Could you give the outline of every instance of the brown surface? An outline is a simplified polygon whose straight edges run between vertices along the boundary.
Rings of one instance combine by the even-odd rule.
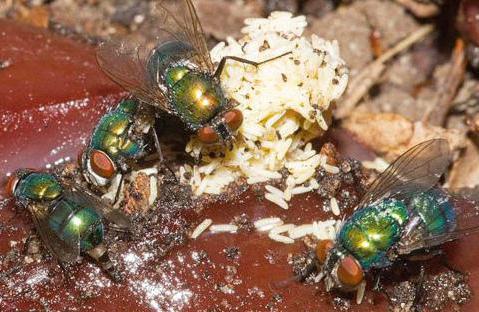
[[[95,59],[94,48],[26,26],[0,19],[0,61],[7,61],[10,65],[0,70],[0,181],[4,180],[5,175],[19,167],[30,167],[39,168],[68,156],[73,159],[95,123],[108,107],[117,100],[121,89],[107,78],[99,69]]]

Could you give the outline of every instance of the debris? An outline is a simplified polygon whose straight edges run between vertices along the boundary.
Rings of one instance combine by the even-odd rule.
[[[392,48],[383,53],[383,54],[363,69],[358,75],[354,77],[349,85],[347,95],[340,107],[339,106],[334,115],[338,118],[344,118],[350,115],[358,103],[367,93],[374,84],[376,84],[379,78],[384,71],[386,67],[385,63],[394,57],[399,53],[407,49],[415,43],[421,40],[433,31],[433,25],[426,25],[411,34]]]
[[[438,15],[440,11],[440,9],[438,5],[432,2],[428,3],[424,3],[414,0],[396,0],[396,2],[401,4],[402,5],[410,11],[417,17],[422,18],[429,18]]]
[[[438,83],[436,99],[433,101],[433,105],[425,115],[423,121],[431,125],[435,125],[439,126],[444,125],[447,115],[452,105],[454,99],[460,86],[464,79],[466,64],[464,42],[462,39],[457,39],[453,53],[451,57],[449,72]]]

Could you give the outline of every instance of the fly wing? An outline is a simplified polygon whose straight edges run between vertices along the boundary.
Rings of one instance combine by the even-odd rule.
[[[48,215],[45,208],[38,206],[40,205],[31,204],[27,207],[29,207],[34,223],[36,229],[43,243],[52,255],[61,262],[66,263],[70,263],[76,261],[80,254],[80,240],[79,236],[70,236],[67,238],[60,238],[51,228],[48,222]]]
[[[169,41],[179,41],[184,43],[192,49],[192,53],[183,53],[182,57],[187,58],[203,70],[212,73],[214,69],[207,46],[203,30],[194,6],[191,0],[179,0],[175,1],[159,1],[155,3],[153,15],[158,18],[152,17],[157,34],[154,43],[146,44],[125,40],[110,40],[100,44],[97,50],[97,61],[102,70],[114,81],[146,103],[159,107],[169,113],[175,113],[174,109],[170,104],[165,90],[148,72],[148,63],[156,48]]]
[[[409,254],[416,250],[430,248],[438,246],[450,241],[462,238],[468,235],[479,231],[479,199],[477,195],[467,196],[461,191],[456,193],[449,192],[447,195],[447,199],[451,205],[451,209],[453,209],[454,219],[454,225],[446,232],[439,234],[433,234],[423,230],[419,224],[414,224],[414,219],[409,226],[411,228],[406,230],[407,235],[403,238],[398,246],[398,253],[404,255]]]
[[[377,202],[385,198],[395,198],[401,200],[407,199],[417,194],[427,191],[436,185],[442,175],[446,170],[449,164],[450,158],[450,150],[447,140],[443,139],[432,139],[421,143],[411,148],[396,159],[372,184],[357,207],[364,207]]]
[[[160,18],[158,26],[162,33],[158,36],[161,41],[176,40],[190,44],[193,48],[195,52],[192,57],[194,62],[198,65],[205,71],[212,73],[214,69],[206,42],[205,35],[192,0],[177,0],[173,1],[157,1],[155,9],[157,14]]]
[[[154,49],[144,45],[123,40],[110,40],[100,44],[96,53],[98,64],[107,75],[114,81],[143,101],[152,105],[158,106],[169,113],[173,113],[166,95],[159,85],[153,81],[147,71],[147,64]]]
[[[65,197],[70,199],[83,205],[87,205],[92,208],[96,211],[107,220],[115,225],[115,228],[126,231],[131,228],[131,222],[127,216],[117,209],[115,209],[110,205],[106,203],[97,196],[93,194],[88,190],[81,186],[80,185],[71,183],[68,188],[65,188]]]

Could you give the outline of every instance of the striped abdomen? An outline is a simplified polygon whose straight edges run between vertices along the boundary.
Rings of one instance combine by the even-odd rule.
[[[48,223],[52,230],[57,234],[59,238],[69,243],[75,242],[79,242],[81,251],[87,251],[97,246],[103,241],[104,235],[104,228],[101,217],[93,208],[83,206],[79,203],[74,202],[68,199],[63,198],[56,203],[52,208],[49,215]]]

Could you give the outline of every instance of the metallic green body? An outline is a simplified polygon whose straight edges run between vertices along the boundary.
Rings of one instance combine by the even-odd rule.
[[[339,245],[345,249],[357,259],[365,271],[372,267],[383,267],[390,264],[387,257],[387,252],[394,244],[398,242],[401,236],[403,227],[407,222],[409,218],[409,213],[405,204],[401,201],[391,199],[387,199],[377,204],[366,207],[355,212],[346,222],[339,233],[338,238]]]
[[[84,206],[79,203],[74,202],[67,198],[64,198],[57,203],[56,203],[49,215],[48,223],[52,230],[57,234],[59,238],[65,241],[79,241],[81,251],[87,251],[93,248],[102,242],[104,237],[104,229],[101,217],[93,208]]]
[[[196,128],[208,122],[225,106],[226,102],[223,92],[219,84],[213,81],[213,78],[200,72],[193,71],[189,71],[170,88],[172,102],[176,111],[183,120],[187,122],[191,127]]]
[[[177,66],[170,68],[165,74],[165,81],[168,87],[172,88],[179,81],[187,74],[191,71],[190,70],[189,68],[185,66]]]
[[[101,118],[92,135],[90,146],[90,148],[100,150],[106,153],[114,160],[116,160],[121,157],[128,158],[134,158],[138,156],[143,152],[141,144],[132,140],[129,135],[129,131],[133,123],[138,104],[135,100],[128,99],[122,101],[114,110],[106,114]]]
[[[102,242],[104,237],[104,228],[101,216],[97,213],[93,207],[89,207],[68,197],[64,191],[61,184],[54,175],[46,173],[34,172],[27,174],[20,179],[15,189],[14,195],[17,200],[23,201],[27,200],[27,204],[32,204],[35,208],[44,210],[46,214],[40,214],[46,216],[48,226],[58,235],[58,239],[68,242],[78,242],[81,251],[87,251],[93,248]]]
[[[444,233],[453,231],[456,225],[456,214],[454,208],[447,198],[445,194],[435,188],[429,192],[420,194],[414,197],[411,201],[411,205],[413,209],[421,218],[426,228],[427,232],[433,235],[439,235]]]
[[[391,265],[387,253],[401,238],[407,224],[413,217],[418,216],[423,226],[416,229],[423,231],[421,235],[427,236],[432,235],[437,235],[453,231],[456,225],[456,213],[453,206],[444,193],[436,188],[427,192],[416,195],[406,205],[404,201],[393,199],[387,199],[377,203],[358,210],[346,221],[337,237],[339,248],[353,255],[365,271],[371,268],[379,268]]]
[[[26,199],[34,201],[50,201],[56,199],[62,195],[63,189],[61,185],[53,175],[46,173],[31,173],[23,179],[19,183],[16,188],[15,192],[15,196],[17,196],[21,199]]]
[[[223,109],[227,102],[219,83],[209,74],[201,72],[190,60],[197,52],[187,43],[179,41],[166,42],[155,48],[148,62],[147,69],[152,81],[162,86],[168,97],[170,109],[178,115],[191,130],[195,131],[205,124],[209,122]]]
[[[163,76],[166,71],[174,64],[178,64],[178,65],[186,60],[190,59],[195,52],[195,51],[191,45],[185,42],[179,41],[169,41],[162,44],[156,47],[150,58],[148,62],[147,69],[149,74],[152,81],[159,82],[159,77]]]

